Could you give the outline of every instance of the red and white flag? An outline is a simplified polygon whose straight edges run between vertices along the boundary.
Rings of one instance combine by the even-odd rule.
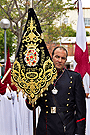
[[[90,75],[88,68],[90,67],[89,64],[89,59],[88,50],[86,38],[85,24],[84,23],[83,13],[81,0],[78,0],[79,4],[79,12],[78,16],[77,29],[76,39],[75,50],[75,54],[74,58],[77,64],[75,68],[75,71],[80,73],[82,77],[85,90],[86,93],[90,92],[89,91],[89,73]]]

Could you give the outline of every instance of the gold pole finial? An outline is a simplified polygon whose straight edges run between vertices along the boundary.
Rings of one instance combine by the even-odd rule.
[[[0,67],[2,67],[3,66],[0,62]]]

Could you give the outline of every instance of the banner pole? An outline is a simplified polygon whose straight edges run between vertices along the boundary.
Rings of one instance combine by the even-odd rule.
[[[36,109],[34,109],[33,112],[33,135],[36,135]]]
[[[30,0],[30,8],[33,8],[33,0]]]
[[[36,135],[36,109],[34,109],[33,112],[33,135]],[[33,8],[33,0],[30,0],[30,8]]]

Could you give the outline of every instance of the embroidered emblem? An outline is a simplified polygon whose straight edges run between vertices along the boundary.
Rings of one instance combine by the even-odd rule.
[[[27,51],[25,55],[25,59],[24,59],[27,64],[27,66],[31,66],[29,67],[33,66],[37,66],[36,65],[39,59],[38,55],[39,55],[36,51],[35,49],[31,49],[27,50]]]

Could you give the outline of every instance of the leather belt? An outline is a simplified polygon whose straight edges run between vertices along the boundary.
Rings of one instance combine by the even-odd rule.
[[[54,106],[55,107],[42,107],[41,109],[44,111],[48,111],[48,113],[57,113],[60,112],[58,113],[62,112],[73,111],[75,110],[75,107],[72,106],[68,107],[58,107],[58,108]]]

